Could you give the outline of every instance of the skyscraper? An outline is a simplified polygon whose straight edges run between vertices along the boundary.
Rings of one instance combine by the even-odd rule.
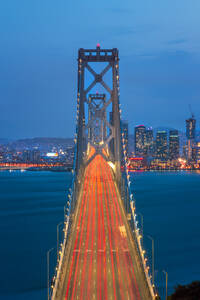
[[[198,142],[196,146],[196,157],[197,163],[199,163],[200,165],[200,142]]]
[[[196,139],[195,138],[195,131],[196,125],[196,121],[193,117],[186,120],[186,135],[187,139],[192,140]]]
[[[157,131],[156,140],[156,157],[160,159],[167,159],[168,154],[167,139],[167,132],[165,131]]]
[[[40,161],[40,151],[36,149],[32,150],[24,150],[23,155],[23,157],[22,155],[23,159],[26,163],[31,163],[29,162],[36,163]]]
[[[153,155],[154,149],[154,142],[153,135],[153,131],[152,127],[148,128],[147,127],[146,134],[146,143],[147,155],[151,155],[149,156]]]
[[[176,159],[179,157],[179,139],[178,130],[170,130],[169,135],[169,157],[171,160]]]
[[[136,127],[135,128],[135,155],[138,156],[146,156],[147,152],[146,141],[146,127],[144,125],[140,125]]]
[[[186,129],[187,145],[187,157],[188,161],[192,160],[192,150],[194,146],[195,138],[196,121],[193,116],[192,117],[186,120]]]

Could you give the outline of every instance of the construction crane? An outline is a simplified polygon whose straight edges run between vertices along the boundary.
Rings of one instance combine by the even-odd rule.
[[[189,103],[189,109],[192,116],[192,119],[194,119],[194,113],[192,111],[191,105]]]

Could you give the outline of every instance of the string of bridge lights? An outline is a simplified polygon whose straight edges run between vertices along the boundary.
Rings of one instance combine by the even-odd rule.
[[[60,277],[61,273],[61,269],[64,257],[64,252],[66,247],[67,239],[70,228],[70,216],[73,198],[73,192],[75,188],[75,175],[76,155],[77,150],[75,146],[75,148],[74,159],[72,173],[73,177],[72,178],[71,188],[69,188],[68,200],[66,204],[66,206],[64,206],[64,229],[63,227],[64,236],[63,243],[60,243],[59,248],[57,260],[57,264],[55,270],[55,272],[51,286],[52,295],[51,299],[54,300],[56,295],[55,294],[56,288],[58,284]],[[77,105],[76,124],[76,128],[74,136],[74,143],[76,144],[77,142],[78,126],[80,99],[80,94],[78,91],[77,100]]]
[[[137,215],[135,212],[136,208],[135,205],[135,201],[132,193],[131,192],[131,184],[130,177],[128,169],[128,155],[126,149],[125,141],[123,132],[121,132],[121,136],[123,151],[124,156],[125,168],[126,178],[128,186],[128,198],[130,202],[131,209],[131,213],[134,221],[136,238],[139,250],[140,256],[142,260],[143,268],[145,274],[153,299],[157,299],[158,295],[155,290],[155,286],[152,282],[152,276],[149,272],[149,267],[147,264],[147,257],[145,257],[145,253],[146,253],[142,246],[141,241],[142,237],[143,238],[142,234],[140,234],[140,229],[138,226]],[[119,99],[119,105],[120,121],[121,119],[122,111],[120,101]],[[119,76],[116,76],[117,82],[118,84],[119,82]],[[119,89],[118,91],[118,99],[119,97]],[[119,83],[118,86],[119,88]],[[134,234],[134,229],[133,232]]]
[[[133,230],[133,234],[135,231],[135,234],[139,250],[140,256],[142,260],[144,272],[154,300],[158,296],[155,291],[155,287],[152,283],[151,278],[153,277],[149,273],[149,267],[147,264],[147,257],[145,257],[145,251],[142,247],[141,240],[144,237],[140,234],[140,230],[138,226],[137,215],[135,212],[136,208],[135,205],[135,201],[132,193],[131,192],[131,184],[130,177],[128,169],[128,159],[124,137],[124,133],[122,131],[121,135],[123,151],[124,156],[126,179],[128,187],[128,198],[130,202],[131,212],[134,222],[135,226],[135,230]],[[60,278],[61,268],[64,256],[64,252],[70,225],[69,222],[69,218],[71,211],[72,202],[73,196],[73,191],[75,187],[75,169],[76,151],[75,149],[74,160],[74,166],[72,171],[73,177],[70,192],[68,195],[68,200],[65,209],[65,218],[63,232],[64,230],[64,238],[63,243],[60,243],[56,268],[55,269],[55,274],[53,278],[53,283],[51,286],[53,292],[55,287],[56,287],[58,283],[58,279]],[[74,143],[77,144],[78,124],[80,108],[80,94],[78,91],[77,98],[77,102],[76,125],[76,131],[74,137]],[[118,100],[120,95],[119,78],[118,70],[120,65],[116,64],[116,72],[117,88]],[[80,58],[79,63],[79,74],[81,74],[82,61]],[[120,121],[122,112],[120,101],[119,100],[119,105]],[[52,291],[52,300],[54,299],[54,294]]]
[[[55,270],[55,274],[54,274],[51,286],[51,292],[52,294],[51,299],[54,300],[56,296],[55,292],[57,289],[58,284],[61,274],[64,257],[64,254],[66,246],[68,235],[70,228],[70,217],[71,209],[73,198],[73,192],[75,188],[75,175],[74,177],[75,172],[73,171],[75,167],[75,158],[74,160],[74,167],[72,171],[73,176],[72,181],[71,188],[69,188],[68,200],[66,204],[66,208],[64,205],[64,226],[63,230],[64,234],[63,242],[60,243],[59,248],[57,260],[57,264]]]

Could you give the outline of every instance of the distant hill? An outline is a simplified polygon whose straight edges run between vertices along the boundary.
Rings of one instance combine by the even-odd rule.
[[[11,141],[9,139],[1,138],[0,139],[0,143],[1,145],[5,145],[9,143]]]
[[[74,146],[74,142],[72,138],[51,138],[47,137],[43,138],[37,137],[36,138],[22,139],[18,140],[8,143],[10,147],[19,151],[21,151],[25,149],[30,149],[37,148],[41,150],[48,151],[53,151],[51,150],[55,147],[56,149],[57,147],[65,149],[69,147],[73,147]]]

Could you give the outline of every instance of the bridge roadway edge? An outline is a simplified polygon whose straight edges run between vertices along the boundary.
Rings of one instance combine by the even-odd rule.
[[[135,234],[132,230],[129,222],[127,218],[127,215],[125,209],[119,190],[118,186],[115,180],[115,176],[113,171],[111,167],[112,175],[114,180],[113,181],[116,189],[120,207],[123,214],[125,221],[126,219],[125,225],[129,238],[134,250],[135,254],[134,256],[137,267],[136,269],[140,270],[139,274],[137,275],[141,278],[141,282],[145,283],[144,284],[144,289],[140,289],[144,295],[145,298],[141,298],[147,300],[151,300],[153,299],[150,292],[146,278],[143,266],[140,258],[140,254],[138,249],[137,242],[136,238],[134,234]],[[66,271],[65,271],[68,264],[70,253],[71,251],[73,235],[70,234],[69,239],[66,243],[66,248],[65,246],[64,253],[63,262],[61,266],[61,275],[58,283],[57,288],[51,299],[52,300],[63,300],[62,296],[66,287],[65,286],[65,281],[66,277],[65,275]],[[71,232],[75,231],[76,222],[78,215],[79,210],[81,203],[80,199],[82,198],[83,190],[84,180],[81,183],[79,191],[80,191],[77,202],[76,200],[76,205],[74,211],[75,214],[72,219],[72,225]],[[83,173],[82,174],[82,178],[84,178],[86,169],[85,169]]]
[[[136,271],[138,268],[141,272],[138,273],[139,277],[143,276],[143,282],[145,282],[145,300],[151,300],[153,299],[150,292],[149,285],[148,285],[146,276],[144,270],[143,265],[141,261],[136,238],[135,239],[135,234],[131,228],[130,224],[127,218],[127,216],[123,202],[120,194],[119,189],[117,185],[115,180],[113,180],[118,196],[119,202],[120,207],[125,219],[126,219],[126,226],[127,232],[129,236],[130,241],[132,245],[136,255],[134,257],[137,264],[137,266]],[[113,177],[115,177],[113,171],[112,172]]]
[[[64,250],[64,254],[63,263],[61,267],[61,275],[65,275],[65,270],[69,260],[70,252],[72,245],[73,234],[72,236],[71,233],[69,239],[66,243],[66,246]],[[72,217],[72,225],[71,232],[72,232],[76,229],[74,228],[76,225],[76,220],[78,216],[79,208],[81,204],[80,198],[82,198],[82,196],[84,189],[82,188],[84,184],[84,180],[83,180],[79,188],[80,194],[78,195],[78,199],[76,202],[75,209],[74,207],[75,216]],[[65,276],[61,276],[61,278],[58,278],[59,280],[56,291],[53,294],[51,300],[61,300],[62,295],[64,292],[64,288]],[[84,179],[86,169],[85,170],[81,172]],[[70,248],[69,246],[70,244]]]

